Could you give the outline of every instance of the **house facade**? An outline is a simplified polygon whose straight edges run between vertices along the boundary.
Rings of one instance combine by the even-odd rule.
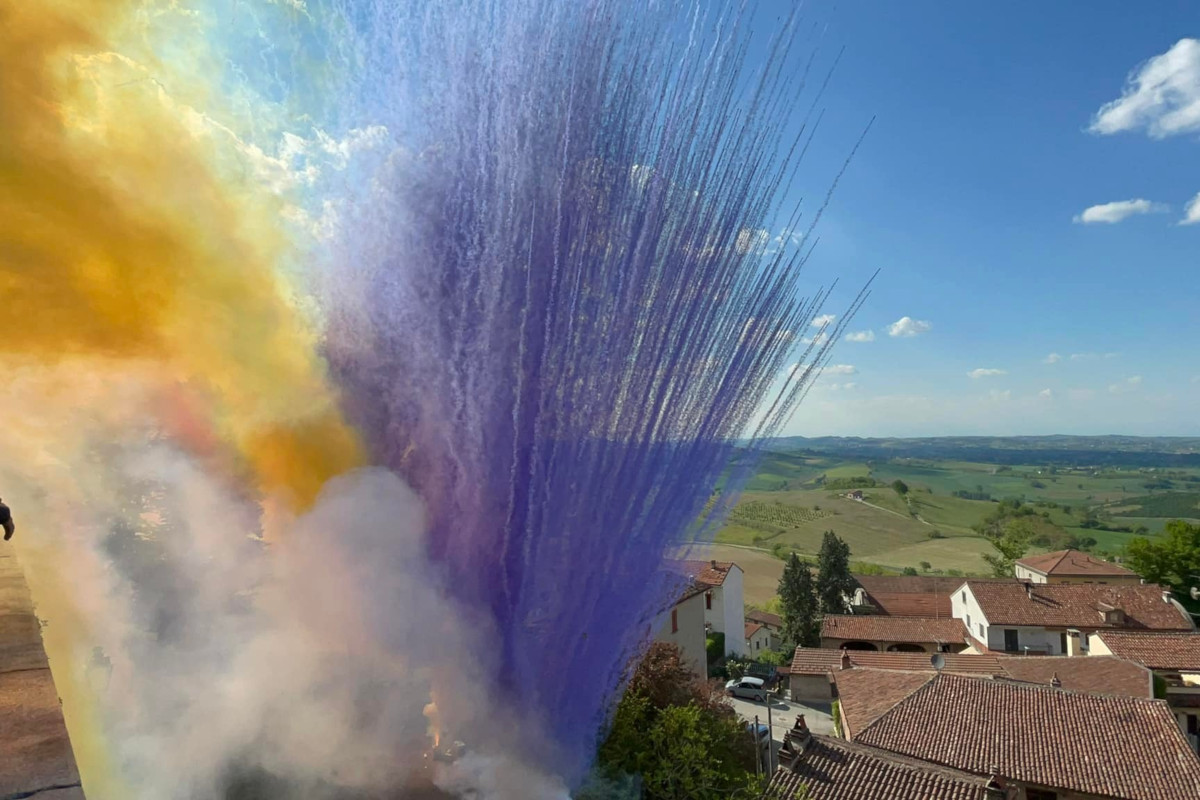
[[[931,653],[958,652],[966,648],[966,633],[960,620],[952,618],[892,617],[868,615],[826,615],[822,621],[821,648],[890,652]]]
[[[752,658],[757,658],[764,653],[771,650],[771,633],[762,623],[746,622],[744,626],[744,637],[747,655]]]
[[[706,586],[693,582],[682,593],[677,601],[658,618],[654,640],[678,646],[682,660],[700,677],[707,677],[706,631],[705,622],[705,600]]]
[[[1082,655],[1088,633],[1105,629],[1155,630],[1168,631],[1192,630],[1192,619],[1168,593],[1154,585],[1038,584],[1030,582],[1000,583],[967,580],[951,596],[952,615],[962,622],[972,640],[972,649],[981,652],[993,651],[1032,655]]]
[[[681,562],[681,568],[705,588],[704,607],[706,627],[711,631],[724,634],[726,652],[741,656],[747,655],[744,633],[745,621],[745,612],[743,588],[743,570],[736,563],[730,562],[688,560]]]
[[[767,612],[755,610],[747,611],[744,619],[748,623],[755,623],[760,624],[766,629],[770,636],[770,649],[775,650],[782,646],[783,621],[781,616]]]
[[[1014,563],[1014,575],[1019,580],[1045,584],[1063,584],[1088,583],[1105,585],[1116,584],[1141,584],[1141,577],[1136,573],[1119,565],[1076,550],[1065,550],[1025,557]]]

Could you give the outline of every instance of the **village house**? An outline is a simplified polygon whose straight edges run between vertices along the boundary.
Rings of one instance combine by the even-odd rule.
[[[952,617],[951,594],[965,581],[963,577],[927,575],[867,575],[853,574],[856,586],[853,592],[844,597],[851,614],[873,614],[889,616],[908,616],[946,618]],[[980,579],[1001,582],[1015,582],[1015,579]]]
[[[700,677],[707,676],[706,630],[705,623],[705,595],[709,588],[693,579],[685,585],[678,598],[670,608],[661,614],[657,622],[654,640],[675,645],[679,648],[682,660]]]
[[[894,617],[863,615],[824,615],[821,630],[821,644],[822,648],[899,652],[957,652],[966,648],[966,631],[961,620],[950,618]]]
[[[1014,572],[1017,579],[1040,584],[1060,584],[1083,583],[1108,584],[1138,584],[1142,582],[1138,574],[1124,567],[1077,550],[1064,550],[1026,557],[1015,562]]]
[[[1200,796],[1200,761],[1189,747],[1164,701],[1078,692],[1058,688],[952,674],[853,669],[834,672],[842,736],[856,743],[997,781],[1010,793],[1006,796],[1023,800],[1194,800]]]
[[[1191,618],[1169,593],[1156,585],[1038,584],[1030,582],[1004,583],[966,580],[951,597],[953,616],[964,624],[971,637],[973,650],[1046,655],[1083,655],[1083,641],[1080,636],[1097,630],[1114,629],[1175,631],[1194,629]]]
[[[792,700],[826,702],[832,699],[833,672],[853,668],[862,668],[930,673],[938,671],[987,677],[995,679],[1055,686],[1072,690],[1153,698],[1153,677],[1151,671],[1141,664],[1111,656],[1103,658],[1067,657],[1028,657],[991,654],[949,653],[933,656],[928,654],[839,650],[797,647],[788,673]]]
[[[783,621],[781,616],[767,612],[756,610],[747,611],[745,617],[746,622],[760,624],[767,630],[770,636],[770,650],[778,649],[782,644]]]
[[[813,734],[807,727],[803,715],[799,715],[793,727],[785,733],[784,741],[778,753],[779,765],[771,780],[769,794],[782,800],[801,798],[805,800],[1007,800],[1008,796],[999,782],[931,764],[833,737]]]
[[[742,634],[745,627],[745,615],[743,585],[743,569],[734,562],[687,560],[680,563],[680,568],[705,587],[704,601],[706,626],[709,631],[724,634],[726,652],[741,656],[747,655],[745,638]]]
[[[771,635],[765,626],[760,623],[746,622],[744,626],[744,636],[747,654],[752,658],[756,658],[765,652],[770,651]]]
[[[1200,751],[1200,633],[1151,633],[1109,630],[1092,633],[1088,638],[1088,653],[1092,657],[1110,654],[1137,662],[1152,670],[1159,680],[1167,702],[1194,751]]]

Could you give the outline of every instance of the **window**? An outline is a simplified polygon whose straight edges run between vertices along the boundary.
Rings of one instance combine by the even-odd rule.
[[[969,632],[971,625],[971,619],[969,614],[967,614],[965,618],[966,622],[966,625]]]
[[[677,609],[672,609],[671,616],[671,633],[678,633],[678,626]]]
[[[706,610],[712,610],[712,592],[710,591],[705,593]]]
[[[1014,629],[1004,629],[1004,649],[1008,652],[1017,652],[1019,649],[1018,630]]]
[[[1026,788],[1025,793],[1026,800],[1058,800],[1058,795],[1055,791],[1030,788]]]
[[[981,641],[985,635],[984,631],[984,627],[981,622],[978,625],[978,630]]]
[[[1187,717],[1187,733],[1191,735],[1200,735],[1200,717],[1190,713]]]
[[[1060,635],[1060,650],[1062,654],[1066,654],[1068,651],[1068,637],[1067,633],[1063,632]]]
[[[961,593],[961,598],[962,602],[966,603],[966,593],[964,589]]]

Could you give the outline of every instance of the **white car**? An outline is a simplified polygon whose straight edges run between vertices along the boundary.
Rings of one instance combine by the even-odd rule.
[[[759,678],[747,676],[742,678],[728,681],[725,686],[726,694],[736,697],[740,697],[765,703],[768,693],[764,686],[764,681]]]

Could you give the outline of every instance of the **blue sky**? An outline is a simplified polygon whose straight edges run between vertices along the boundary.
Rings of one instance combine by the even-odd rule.
[[[821,225],[810,281],[842,281],[829,311],[836,312],[877,267],[883,271],[851,331],[870,331],[874,341],[838,342],[833,361],[844,369],[823,376],[785,432],[806,435],[1046,434],[1053,433],[1200,434],[1200,224],[1182,225],[1193,201],[1200,221],[1200,8],[1193,3],[976,4],[852,3],[818,12],[830,24],[823,47],[830,53],[847,46],[826,99],[826,117],[808,176],[808,195],[821,191],[870,116],[878,118]],[[894,330],[889,327],[906,317],[915,322]]]

